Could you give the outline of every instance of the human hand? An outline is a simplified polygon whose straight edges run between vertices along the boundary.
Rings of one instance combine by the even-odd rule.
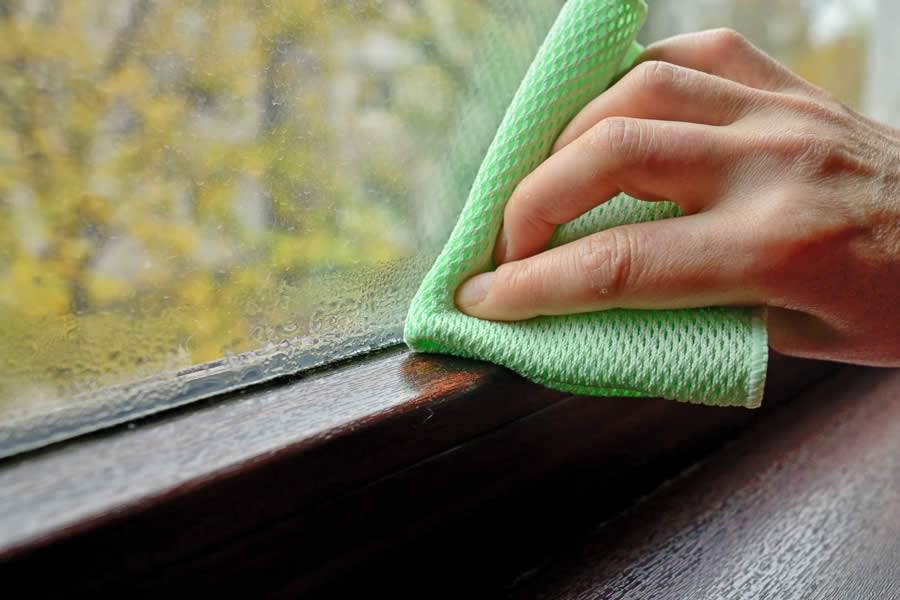
[[[475,276],[460,286],[455,300],[462,311],[479,318],[506,321],[615,308],[680,308],[719,305],[764,306],[770,346],[785,354],[875,365],[900,365],[900,131],[865,118],[772,60],[732,30],[716,30],[674,37],[648,47],[633,70],[583,109],[558,138],[551,156],[518,185],[504,211],[504,224],[495,248],[496,271]],[[646,201],[670,200],[678,204],[684,217],[616,227],[546,251],[555,226],[568,222],[621,192]]]

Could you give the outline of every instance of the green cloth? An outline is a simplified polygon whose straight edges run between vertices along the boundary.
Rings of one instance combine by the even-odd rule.
[[[633,40],[646,15],[646,6],[642,0],[568,0],[524,78],[483,161],[461,215],[447,243],[413,299],[403,333],[408,345],[418,351],[444,353],[490,361],[507,367],[536,382],[555,389],[584,394],[624,396],[657,396],[696,403],[757,407],[761,402],[767,362],[767,338],[763,321],[752,309],[715,307],[675,310],[612,310],[570,315],[541,317],[519,322],[491,322],[469,317],[456,309],[453,295],[460,284],[472,275],[493,269],[492,253],[505,205],[516,185],[548,155],[556,137],[577,112],[606,88],[615,75],[632,64],[641,48]],[[621,195],[556,230],[551,247],[618,225],[680,216],[676,205],[669,203],[649,203]]]

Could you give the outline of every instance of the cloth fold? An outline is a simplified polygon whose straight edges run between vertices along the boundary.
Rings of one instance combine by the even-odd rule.
[[[569,0],[563,7],[517,91],[476,176],[467,201],[450,238],[414,297],[405,324],[404,339],[416,351],[444,353],[490,361],[507,367],[540,384],[560,390],[584,394],[624,396],[657,396],[694,403],[756,407],[761,403],[768,356],[765,325],[753,309],[717,307],[675,310],[610,310],[505,323],[479,320],[461,313],[454,304],[454,291],[468,277],[494,268],[491,256],[506,202],[518,183],[547,157],[557,136],[578,111],[605,89],[619,72],[631,65],[641,50],[634,40],[648,10],[642,0]],[[557,229],[551,247],[618,225],[680,216],[676,204],[645,202],[621,195]]]

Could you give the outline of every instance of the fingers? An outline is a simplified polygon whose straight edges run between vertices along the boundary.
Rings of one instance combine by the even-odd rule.
[[[726,125],[741,117],[773,92],[800,89],[809,92],[810,85],[754,46],[737,32],[729,29],[717,29],[671,37],[648,47],[638,59],[638,64],[618,82],[579,113],[559,137],[553,148],[554,153],[575,139],[595,123],[608,116],[627,116],[641,118],[693,122],[712,125]]]
[[[530,256],[545,249],[556,226],[567,222],[622,192],[644,200],[668,200],[678,203],[686,215],[696,212],[720,196],[728,171],[728,164],[733,162],[740,147],[733,133],[725,129],[702,125],[615,117],[603,120],[578,139],[544,162],[519,184],[505,207],[503,228],[494,254],[497,264]]]
[[[672,308],[740,304],[761,304],[761,292],[747,279],[748,267],[746,257],[754,255],[750,248],[742,248],[727,221],[713,212],[663,221],[626,225],[595,234],[526,259],[501,265],[495,272],[478,275],[465,282],[457,292],[456,301],[461,311],[478,318],[501,321],[520,320],[542,315],[568,314],[615,308]]]
[[[675,36],[651,45],[640,55],[639,61],[663,61],[700,71],[762,90],[780,91],[797,86],[802,80],[776,61],[754,46],[740,34],[730,29],[716,29],[706,31]]]
[[[611,88],[587,105],[569,124],[554,144],[553,152],[558,151],[604,118],[619,116],[658,120],[691,122],[710,125],[727,125],[745,115],[764,99],[764,94],[756,89],[696,70],[658,61],[642,62]]]

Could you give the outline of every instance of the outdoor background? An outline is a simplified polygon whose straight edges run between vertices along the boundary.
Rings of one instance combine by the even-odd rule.
[[[52,412],[72,402],[92,402],[98,390],[215,361],[225,370],[277,354],[285,373],[398,341],[408,301],[453,224],[477,165],[527,64],[561,3],[547,0],[361,0],[350,2],[327,0],[0,0],[0,420]],[[847,103],[885,119],[900,113],[894,75],[898,10],[887,1],[831,0],[650,0],[650,19],[640,37],[645,43],[681,31],[726,25],[736,28],[805,77],[825,86]]]

